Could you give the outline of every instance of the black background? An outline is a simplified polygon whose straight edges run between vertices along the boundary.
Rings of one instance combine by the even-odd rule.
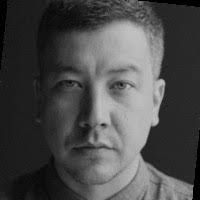
[[[198,135],[198,130],[200,127],[200,38],[200,8],[168,4],[157,4],[158,12],[163,19],[166,31],[166,50],[163,65],[163,70],[162,77],[166,80],[167,84],[165,96],[161,109],[160,116],[160,123],[158,127],[152,129],[146,146],[142,153],[145,159],[162,171],[170,175],[193,184],[195,175],[195,166],[197,157]],[[40,131],[40,129],[34,121],[34,117],[36,108],[32,84],[33,77],[36,72],[37,63],[35,49],[35,36],[38,22],[45,4],[41,1],[32,1],[28,0],[12,1],[8,1],[4,51],[2,63],[0,94],[0,183],[13,177],[36,169],[46,163],[50,155],[48,148]]]

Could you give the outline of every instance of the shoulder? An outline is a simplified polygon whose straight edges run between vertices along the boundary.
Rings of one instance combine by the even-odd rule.
[[[157,188],[155,191],[157,191],[157,195],[161,197],[161,196],[163,197],[158,199],[164,199],[183,200],[192,200],[193,196],[193,185],[190,184],[180,180],[176,179],[165,174],[161,172],[151,165],[147,163],[147,167],[149,172],[150,184],[154,189]]]
[[[8,182],[4,182],[0,184],[0,200],[11,200],[12,199],[10,191],[13,189],[11,189],[12,187],[13,181],[6,181]]]
[[[23,175],[18,177],[12,181],[6,182],[8,183],[1,184],[0,189],[0,200],[9,200],[18,199],[23,200],[21,199],[26,199],[25,197],[31,193],[37,188],[37,190],[41,188],[42,187],[44,172],[45,167],[42,168],[34,172]]]

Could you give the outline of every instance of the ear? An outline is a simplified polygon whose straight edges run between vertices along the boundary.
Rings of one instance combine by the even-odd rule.
[[[159,122],[159,112],[162,101],[164,96],[165,90],[165,85],[166,85],[164,80],[163,79],[159,79],[154,81],[153,98],[153,114],[152,123],[152,127],[157,126]]]
[[[40,116],[41,115],[43,98],[42,88],[39,76],[36,76],[33,81],[34,94],[36,101],[37,106],[36,117],[36,121],[39,122],[41,121]]]

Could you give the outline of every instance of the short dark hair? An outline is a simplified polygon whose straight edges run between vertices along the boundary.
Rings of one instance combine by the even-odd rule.
[[[39,25],[37,39],[37,46],[40,75],[42,78],[44,75],[44,68],[42,65],[41,59],[47,44],[50,40],[55,34],[60,32],[76,30],[80,31],[91,30],[95,30],[107,24],[115,21],[126,20],[130,21],[142,27],[144,30],[149,40],[152,56],[153,71],[154,77],[158,78],[160,74],[162,63],[164,51],[164,30],[162,22],[160,18],[156,14],[153,8],[153,4],[149,2],[145,1],[129,0],[53,0],[47,7],[44,12]]]

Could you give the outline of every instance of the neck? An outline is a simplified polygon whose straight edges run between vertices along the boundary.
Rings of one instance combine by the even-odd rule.
[[[88,200],[94,200],[92,199],[99,200],[103,200],[108,198],[112,196],[121,190],[129,184],[134,178],[137,172],[137,170],[139,166],[139,160],[140,156],[139,154],[129,166],[128,166],[121,172],[110,181],[104,184],[100,185],[85,185],[77,182],[63,169],[58,166],[56,166],[56,167],[58,174],[64,183],[75,192],[81,196]]]

